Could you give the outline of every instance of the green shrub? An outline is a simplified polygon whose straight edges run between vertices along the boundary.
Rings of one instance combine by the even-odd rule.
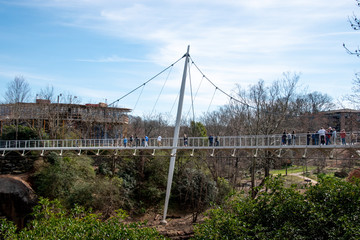
[[[5,126],[3,127],[3,131],[1,137],[1,139],[6,140],[34,140],[39,139],[38,133],[37,133],[35,129],[25,126],[19,125],[17,126],[17,130],[15,125],[11,125],[9,126]]]
[[[359,182],[354,184],[334,178],[321,178],[319,184],[307,187],[306,193],[302,194],[294,188],[285,188],[283,184],[282,178],[277,177],[268,180],[255,199],[250,196],[238,195],[227,201],[225,205],[214,208],[208,212],[208,217],[204,223],[196,226],[195,231],[195,239],[314,239],[360,239],[360,223],[358,220],[360,216],[360,186]]]
[[[83,156],[66,156],[64,157],[53,157],[52,162],[54,164],[46,164],[40,171],[35,174],[35,187],[38,194],[52,199],[59,198],[57,199],[65,200],[71,195],[75,185],[83,184],[83,185],[87,182],[92,183],[95,177],[95,173],[91,165],[92,160],[90,158]]]
[[[25,228],[16,233],[14,229],[14,225],[1,219],[0,234],[4,239],[18,240],[37,239],[143,239],[165,239],[155,229],[143,227],[143,223],[136,223],[124,224],[123,219],[127,216],[125,212],[121,210],[117,211],[116,216],[110,218],[106,221],[101,221],[101,216],[98,214],[94,214],[77,205],[69,212],[65,211],[65,210],[58,200],[50,201],[47,199],[41,198],[38,205],[34,210],[34,220]]]

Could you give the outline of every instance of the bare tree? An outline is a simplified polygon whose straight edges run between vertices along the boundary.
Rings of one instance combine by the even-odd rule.
[[[347,100],[351,102],[358,108],[358,106],[360,102],[360,82],[359,73],[355,73],[355,78],[353,82],[353,86],[352,91],[353,89],[353,94],[347,95],[345,96],[345,100]],[[351,26],[355,31],[360,30],[360,20],[354,13],[352,17],[349,17],[349,22]],[[345,43],[344,42],[343,46],[347,52],[348,53],[352,55],[357,55],[355,56],[360,57],[360,50],[359,48],[355,50],[351,50],[346,47]],[[360,6],[360,0],[356,0],[358,6]]]
[[[30,87],[28,83],[26,81],[23,76],[16,76],[13,81],[9,82],[7,89],[5,93],[5,99],[6,103],[18,103],[25,102],[29,101],[30,97]]]
[[[270,86],[265,86],[264,80],[260,80],[256,85],[250,86],[248,90],[245,90],[238,86],[238,91],[237,98],[240,98],[242,103],[234,102],[232,106],[230,106],[234,111],[233,111],[242,122],[243,126],[243,134],[260,135],[262,134],[267,135],[280,132],[283,124],[288,118],[292,116],[294,110],[291,108],[291,104],[296,98],[296,94],[295,92],[297,83],[299,79],[299,75],[297,74],[284,73],[282,79],[273,82]]]
[[[360,20],[354,13],[353,16],[348,18],[351,28],[355,30],[355,31],[360,30]],[[349,50],[344,43],[343,46],[349,54],[353,55],[357,55],[355,56],[360,57],[360,49],[353,50]],[[354,0],[356,1],[358,6],[360,6],[360,0]]]
[[[49,85],[46,86],[48,87],[40,89],[40,91],[37,95],[39,98],[51,101],[52,103],[54,100],[54,87]]]

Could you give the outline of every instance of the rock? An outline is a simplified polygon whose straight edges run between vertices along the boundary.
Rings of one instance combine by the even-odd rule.
[[[3,215],[8,219],[12,221],[17,225],[18,229],[24,228],[26,221],[30,218],[30,214],[32,211],[33,206],[35,206],[37,202],[37,197],[35,193],[29,184],[19,178],[10,176],[0,176],[0,209],[1,215]]]

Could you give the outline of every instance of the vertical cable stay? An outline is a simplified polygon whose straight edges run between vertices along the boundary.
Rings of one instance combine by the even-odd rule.
[[[150,115],[151,117],[154,112],[156,106],[160,97],[167,82],[171,72],[172,72],[173,66],[174,65],[172,65],[169,71],[165,81],[163,85],[157,98],[152,110]]]
[[[214,98],[215,94],[218,89],[217,87],[216,87],[211,100],[209,106],[207,110],[207,113],[209,113],[210,108],[212,104],[212,102]]]
[[[139,101],[145,87],[145,84],[141,85],[143,86],[137,100],[134,107],[133,107],[132,111],[134,111]]]
[[[196,100],[198,92],[202,84],[203,80],[205,77],[205,75],[203,75],[197,89],[194,97],[194,102]],[[190,113],[191,109],[191,107],[189,107],[189,109],[186,115],[186,119]]]
[[[190,64],[188,67],[190,86],[191,100],[191,105],[193,116],[193,120],[195,123],[195,119],[194,106],[194,101],[193,97],[192,84],[191,77],[190,68]],[[192,61],[192,63],[191,66],[193,63]]]
[[[179,94],[177,94],[177,96],[173,103],[172,107],[170,111],[170,115],[171,114],[179,97]]]

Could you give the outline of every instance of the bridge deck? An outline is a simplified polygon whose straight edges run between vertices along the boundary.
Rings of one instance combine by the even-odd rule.
[[[212,142],[209,138],[195,137],[189,137],[186,144],[183,138],[179,138],[177,147],[173,147],[173,138],[162,138],[160,145],[156,138],[149,138],[149,141],[135,140],[131,143],[128,139],[126,146],[123,139],[73,139],[51,140],[4,140],[0,141],[0,151],[26,151],[35,150],[39,151],[60,150],[114,150],[137,149],[175,149],[245,149],[332,149],[360,148],[360,144],[357,143],[357,139],[345,138],[346,144],[342,144],[340,137],[330,139],[329,144],[316,144],[312,139],[308,139],[307,134],[298,134],[290,141],[287,140],[285,145],[282,139],[282,135],[268,135],[270,136],[261,135],[227,136],[214,137]]]

